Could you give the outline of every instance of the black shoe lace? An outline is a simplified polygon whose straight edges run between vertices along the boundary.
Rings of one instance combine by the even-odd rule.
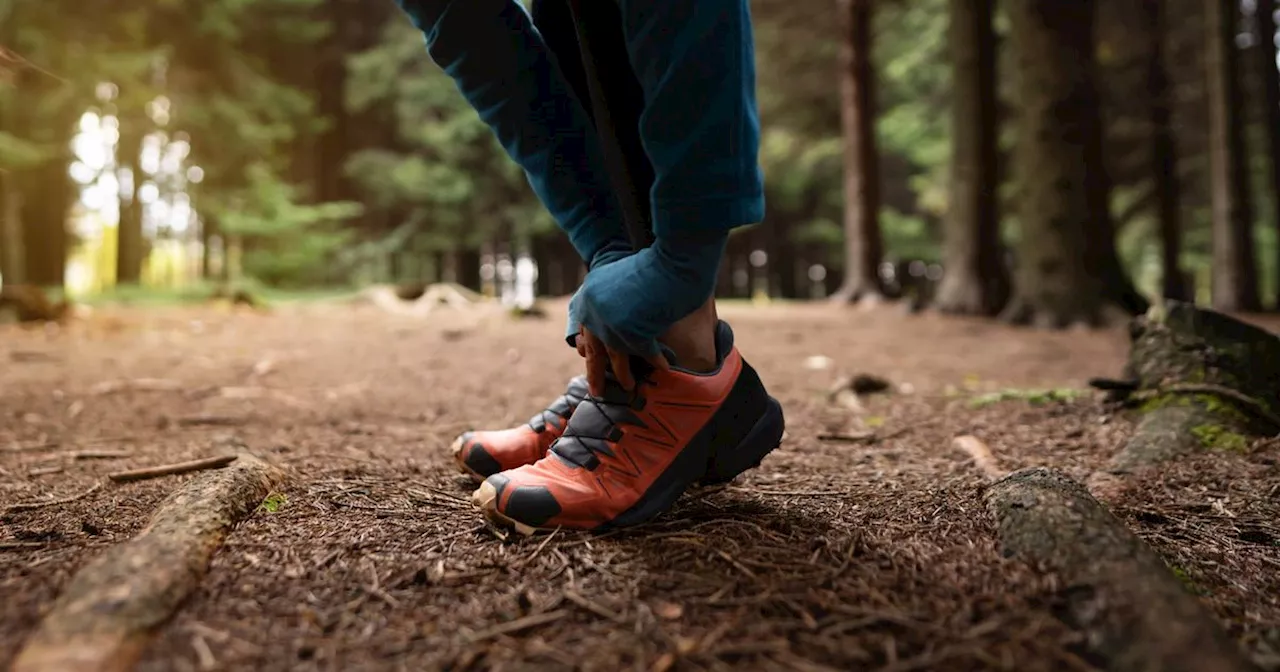
[[[540,434],[545,431],[549,425],[561,427],[574,412],[576,408],[589,394],[585,378],[579,377],[573,379],[568,386],[565,393],[554,401],[545,409],[534,416],[527,423],[535,432]]]
[[[637,372],[635,391],[626,391],[611,374],[607,374],[604,394],[600,396],[588,395],[581,403],[571,417],[563,435],[551,447],[550,452],[572,465],[592,470],[599,466],[601,455],[616,457],[609,444],[618,442],[622,437],[622,425],[646,426],[635,413],[644,408],[645,400],[643,393],[644,386],[653,384],[648,377]]]

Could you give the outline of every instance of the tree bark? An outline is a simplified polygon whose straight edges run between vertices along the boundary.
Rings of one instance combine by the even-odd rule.
[[[19,215],[21,208],[21,196],[14,183],[14,175],[0,171],[0,284],[19,284],[26,281],[23,263],[25,258],[22,230]]]
[[[61,289],[64,285],[66,264],[69,246],[68,217],[76,193],[68,171],[71,160],[68,136],[64,142],[59,141],[57,155],[24,175],[26,182],[19,187],[24,193],[20,216],[23,232],[26,281],[40,287]]]
[[[136,285],[140,282],[143,257],[143,243],[142,222],[143,206],[139,197],[141,185],[145,177],[140,166],[140,155],[142,138],[145,133],[145,115],[127,112],[119,115],[120,127],[120,138],[117,153],[117,162],[131,173],[131,192],[128,202],[121,201],[118,229],[116,268],[116,285]]]
[[[1013,0],[1010,5],[1013,45],[1020,67],[1018,87],[1020,101],[1018,146],[1016,153],[1017,173],[1021,178],[1019,220],[1021,225],[1014,298],[1001,317],[1013,323],[1059,328],[1078,323],[1097,325],[1112,320],[1120,310],[1132,314],[1147,309],[1146,301],[1137,293],[1121,267],[1115,251],[1113,226],[1109,214],[1109,184],[1102,158],[1102,130],[1093,59],[1095,0]]]
[[[836,302],[851,302],[882,297],[883,291],[877,269],[883,255],[883,245],[879,223],[880,189],[875,127],[876,110],[875,75],[871,49],[872,0],[837,0],[843,30],[840,54],[841,115],[844,140],[844,180],[845,202],[844,225],[846,255],[843,287],[831,297]]]
[[[1277,41],[1277,28],[1275,18],[1276,0],[1257,0],[1257,23],[1260,39],[1258,51],[1263,82],[1264,125],[1267,130],[1267,138],[1269,151],[1270,189],[1273,205],[1273,226],[1276,231],[1277,243],[1274,250],[1276,272],[1280,275],[1280,73],[1277,69],[1277,59],[1280,45]],[[1272,306],[1280,311],[1280,278],[1275,287],[1276,292]]]
[[[1062,579],[1060,617],[1083,635],[1081,643],[1103,669],[1137,672],[1228,672],[1254,669],[1233,640],[1201,602],[1177,579],[1164,560],[1080,485],[1059,471],[1043,468],[1020,470],[992,484],[985,492],[986,505],[995,522],[1004,552],[1052,572]]]
[[[1149,44],[1145,50],[1151,160],[1151,167],[1162,260],[1162,296],[1167,299],[1190,300],[1180,262],[1181,248],[1181,222],[1178,193],[1179,187],[1177,149],[1172,121],[1172,96],[1164,46],[1167,33],[1167,21],[1166,0],[1143,0],[1146,17]]]
[[[938,292],[936,306],[945,313],[994,315],[1004,306],[1010,291],[1008,275],[1003,263],[999,231],[996,66],[996,38],[993,26],[995,0],[950,0],[950,42],[953,83],[951,176],[950,208],[945,222],[943,255],[945,274]]]
[[[23,647],[13,664],[14,671],[59,670],[132,670],[153,635],[167,622],[208,571],[210,560],[234,525],[251,515],[267,495],[285,479],[281,470],[244,453],[227,468],[202,474],[177,487],[154,513],[147,527],[134,538],[110,547],[74,575]]]
[[[1209,101],[1209,152],[1212,189],[1212,306],[1221,311],[1254,311],[1260,308],[1256,261],[1252,231],[1253,211],[1249,188],[1238,58],[1235,39],[1239,22],[1239,7],[1222,0],[1205,0],[1208,48],[1206,58],[1206,85]]]

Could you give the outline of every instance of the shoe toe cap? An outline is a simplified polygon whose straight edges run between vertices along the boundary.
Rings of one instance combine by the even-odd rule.
[[[501,512],[506,516],[518,522],[534,527],[541,527],[561,513],[563,509],[549,488],[533,485],[518,485],[510,493],[501,504]],[[504,488],[498,488],[499,492]]]
[[[483,443],[468,440],[464,442],[458,455],[461,462],[471,470],[483,476],[487,477],[503,471],[501,464],[489,453]]]

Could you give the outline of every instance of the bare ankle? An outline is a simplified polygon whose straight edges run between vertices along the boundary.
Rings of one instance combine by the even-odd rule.
[[[697,372],[710,372],[716,368],[718,361],[715,334],[718,321],[714,297],[697,310],[674,325],[658,340],[673,352],[678,366]]]

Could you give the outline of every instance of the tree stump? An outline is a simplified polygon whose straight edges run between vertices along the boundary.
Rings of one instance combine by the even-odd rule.
[[[1228,672],[1253,669],[1219,624],[1164,564],[1161,558],[1076,482],[1053,469],[1035,468],[1018,471],[994,483],[986,493],[988,507],[996,522],[1004,552],[1056,573],[1065,584],[1060,618],[1084,634],[1084,645],[1091,657],[1105,669],[1132,672]]]
[[[1206,449],[1245,451],[1253,437],[1280,434],[1280,336],[1222,314],[1181,302],[1170,301],[1135,320],[1131,328],[1131,351],[1125,374],[1137,384],[1132,399],[1137,402],[1142,416],[1134,436],[1113,461],[1113,468],[1122,471]]]

